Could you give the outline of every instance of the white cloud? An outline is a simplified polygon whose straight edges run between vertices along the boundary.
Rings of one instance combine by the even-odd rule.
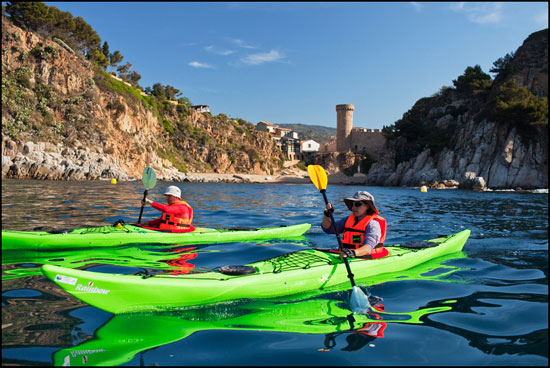
[[[240,39],[230,38],[228,39],[237,46],[237,47],[249,49],[254,49],[257,47],[253,46],[245,41]]]
[[[414,7],[417,12],[420,12],[421,10],[424,6],[424,4],[419,2],[410,2],[410,4]]]
[[[189,62],[188,65],[195,68],[203,68],[207,69],[210,68],[215,68],[211,65],[206,63],[202,63],[197,61],[191,61],[193,62]]]
[[[251,65],[257,65],[268,62],[274,62],[283,59],[283,56],[279,52],[275,50],[271,50],[270,52],[266,53],[259,53],[247,55],[245,58],[241,58],[241,62]]]
[[[465,14],[470,21],[479,24],[497,24],[503,19],[502,10],[502,3],[494,2],[485,2],[481,3],[467,2],[460,2],[458,3],[453,3],[450,7],[450,9],[458,13]]]
[[[235,53],[235,51],[226,49],[222,49],[212,45],[204,47],[204,50],[209,51],[207,52],[213,53],[219,55],[226,56]]]

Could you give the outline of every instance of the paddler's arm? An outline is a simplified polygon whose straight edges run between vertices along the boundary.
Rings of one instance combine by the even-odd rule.
[[[332,228],[331,223],[330,216],[328,215],[328,211],[333,211],[332,204],[328,203],[325,209],[321,225],[322,230],[327,234],[333,234],[334,232]],[[339,234],[343,232],[345,223],[347,219],[343,218],[335,223],[337,231]]]
[[[168,206],[166,206],[160,203],[156,202],[153,201],[148,198],[145,198],[142,202],[143,205],[150,204],[154,208],[162,212],[164,212],[164,208]],[[161,220],[160,218],[158,219],[151,220],[146,222],[146,226],[157,227],[159,226]]]

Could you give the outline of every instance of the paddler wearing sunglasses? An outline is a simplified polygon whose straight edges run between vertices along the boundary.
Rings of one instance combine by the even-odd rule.
[[[342,239],[343,253],[350,258],[358,257],[375,258],[379,258],[387,255],[387,251],[383,246],[386,236],[386,220],[377,214],[380,212],[376,209],[374,197],[368,191],[358,191],[352,197],[344,198],[344,202],[348,208],[352,212],[347,218],[343,218],[335,223],[336,230],[339,234],[343,234]],[[334,211],[333,207],[331,203],[327,203],[321,225],[324,232],[328,234],[334,233],[331,226],[330,213]]]

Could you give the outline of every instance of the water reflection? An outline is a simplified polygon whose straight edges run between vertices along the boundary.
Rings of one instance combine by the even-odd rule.
[[[116,315],[98,330],[94,339],[74,347],[63,349],[54,354],[54,365],[85,365],[89,366],[104,365],[118,365],[131,361],[139,352],[187,338],[192,334],[209,330],[236,330],[273,331],[289,333],[326,335],[319,339],[319,345],[327,347],[327,341],[331,341],[330,348],[334,348],[336,344],[336,337],[343,334],[349,335],[352,339],[356,336],[368,336],[372,339],[384,337],[383,330],[388,323],[420,324],[430,314],[442,312],[452,308],[448,306],[430,307],[407,313],[374,313],[370,315],[355,315],[339,300],[317,298],[287,303],[283,302],[253,302],[221,304],[207,308],[182,309],[175,312],[165,313]],[[353,350],[357,350],[361,347],[355,346]]]
[[[204,245],[188,245],[184,247],[148,249],[142,246],[101,247],[97,248],[79,249],[56,251],[37,251],[3,250],[2,255],[2,280],[5,280],[35,275],[41,275],[40,266],[44,264],[49,264],[63,267],[84,269],[95,264],[103,264],[146,269],[163,270],[167,273],[182,274],[191,272],[196,265],[186,262],[197,257]]]

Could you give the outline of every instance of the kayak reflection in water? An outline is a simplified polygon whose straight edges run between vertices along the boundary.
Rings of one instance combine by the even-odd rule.
[[[186,262],[189,260],[196,258],[198,254],[195,252],[190,252],[196,249],[196,247],[185,247],[171,250],[169,252],[183,253],[178,258],[165,260],[160,261],[177,268],[178,269],[164,271],[168,274],[175,275],[187,274],[191,272],[196,265]]]
[[[344,199],[345,204],[352,213],[348,217],[335,222],[336,231],[343,234],[342,240],[343,252],[349,258],[369,256],[367,258],[380,258],[385,256],[389,253],[383,246],[386,236],[386,220],[377,214],[380,212],[376,209],[374,197],[369,192],[363,191],[358,191],[351,197]],[[331,203],[327,203],[321,225],[324,232],[328,234],[334,233],[331,223],[331,214],[334,210]]]
[[[142,201],[142,205],[150,203],[152,207],[162,212],[161,218],[146,222],[146,227],[157,228],[160,230],[167,230],[175,232],[184,232],[193,231],[191,224],[193,217],[193,210],[189,204],[181,199],[181,190],[176,186],[169,186],[165,192],[164,195],[166,199],[167,205],[164,205],[146,198]]]
[[[321,351],[329,351],[336,346],[336,337],[344,333],[348,333],[346,340],[348,345],[340,350],[347,351],[357,351],[378,338],[384,338],[384,331],[387,326],[386,322],[369,322],[364,324],[361,328],[348,331],[349,332],[339,332],[326,334],[324,342],[325,348],[318,350]],[[382,312],[384,311],[384,305],[378,302],[376,303],[371,303],[372,310],[367,313],[368,316],[373,319],[382,319],[375,311]],[[353,329],[353,314],[349,314],[348,319]]]

